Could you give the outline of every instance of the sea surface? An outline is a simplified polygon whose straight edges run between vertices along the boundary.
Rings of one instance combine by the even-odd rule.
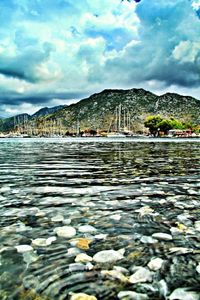
[[[0,299],[57,300],[71,299],[75,300],[116,299],[177,299],[200,299],[200,139],[139,139],[125,138],[119,139],[97,138],[29,139],[0,139]],[[86,298],[78,294],[84,292]]]

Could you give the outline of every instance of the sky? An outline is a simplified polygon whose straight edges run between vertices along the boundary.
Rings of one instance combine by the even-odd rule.
[[[158,94],[162,94],[166,92],[174,92],[186,95],[190,95],[200,99],[200,0],[59,0],[0,0],[0,117],[6,117],[24,112],[31,114],[45,106],[54,106],[62,104],[69,104],[95,93],[109,88],[143,88]]]

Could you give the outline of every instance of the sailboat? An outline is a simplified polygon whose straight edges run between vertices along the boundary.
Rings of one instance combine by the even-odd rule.
[[[111,120],[111,123],[108,131],[107,137],[116,138],[123,138],[127,136],[128,132],[130,132],[130,114],[128,110],[120,104],[120,105],[116,107],[114,119]],[[113,121],[114,121],[114,127],[114,131],[110,131]],[[123,127],[123,131],[122,129]]]

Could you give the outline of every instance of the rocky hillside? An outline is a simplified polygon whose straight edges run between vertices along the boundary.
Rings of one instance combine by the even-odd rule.
[[[47,115],[52,114],[56,112],[61,109],[65,108],[67,106],[65,105],[58,105],[60,106],[50,107],[52,108],[46,107],[42,108],[32,115],[31,118],[35,118],[42,117]]]
[[[48,115],[49,117],[52,113],[53,114],[59,110],[64,108],[68,106],[65,105],[58,105],[60,106],[50,107],[52,108],[46,107],[42,108],[32,115],[26,114],[20,114],[12,117],[6,118],[0,118],[0,130],[1,132],[5,132],[12,131],[15,126],[19,124],[23,124],[31,121],[32,120],[33,120],[44,117]]]
[[[200,122],[200,101],[194,98],[187,96],[183,96],[172,93],[168,93],[161,96],[156,95],[143,89],[131,89],[129,90],[105,90],[99,93],[97,93],[72,105],[56,107],[56,109],[51,109],[45,108],[39,111],[32,116],[27,116],[28,120],[37,119],[41,123],[54,122],[57,124],[62,124],[66,130],[71,130],[77,128],[77,124],[79,124],[81,130],[90,129],[96,129],[107,130],[114,119],[115,111],[117,106],[121,105],[129,112],[131,121],[131,129],[136,130],[136,131],[142,129],[145,118],[149,115],[159,114],[164,117],[174,117],[183,121],[192,121],[199,124]],[[14,123],[14,118],[11,118],[3,120],[3,127],[0,123],[0,129],[2,130],[11,129]],[[10,126],[7,126],[7,121]]]
[[[21,123],[21,124],[30,120],[31,116],[27,114],[19,114],[19,115],[8,118],[2,119],[0,121],[0,130],[1,132],[5,132],[12,131],[16,125],[17,123]]]
[[[110,125],[111,120],[114,115],[116,107],[120,104],[130,112],[132,126],[136,128],[142,125],[146,116],[150,115],[159,114],[165,117],[174,117],[181,120],[191,120],[194,122],[200,123],[200,101],[191,97],[185,96],[181,96],[177,94],[168,93],[161,96],[158,96],[142,89],[132,89],[128,90],[105,90],[99,93],[93,95],[86,99],[84,99],[77,103],[69,106],[56,112],[56,113],[50,116],[54,119],[62,118],[66,126],[69,127],[76,126],[76,122],[80,122],[81,129],[90,128],[96,129],[97,128],[106,130]]]

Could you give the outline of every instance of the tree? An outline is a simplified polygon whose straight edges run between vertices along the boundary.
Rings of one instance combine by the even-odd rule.
[[[173,117],[171,117],[170,120],[171,126],[172,124],[172,129],[180,129],[181,130],[185,128],[184,124],[180,121],[176,119]]]
[[[150,116],[146,118],[144,123],[145,127],[149,128],[150,133],[154,136],[154,137],[158,135],[159,127],[162,120],[163,122],[163,119],[158,115],[154,115],[156,116]]]
[[[162,132],[164,132],[164,134],[168,134],[168,131],[171,129],[173,129],[173,124],[171,120],[169,119],[165,119],[163,120],[159,123],[159,127]]]

